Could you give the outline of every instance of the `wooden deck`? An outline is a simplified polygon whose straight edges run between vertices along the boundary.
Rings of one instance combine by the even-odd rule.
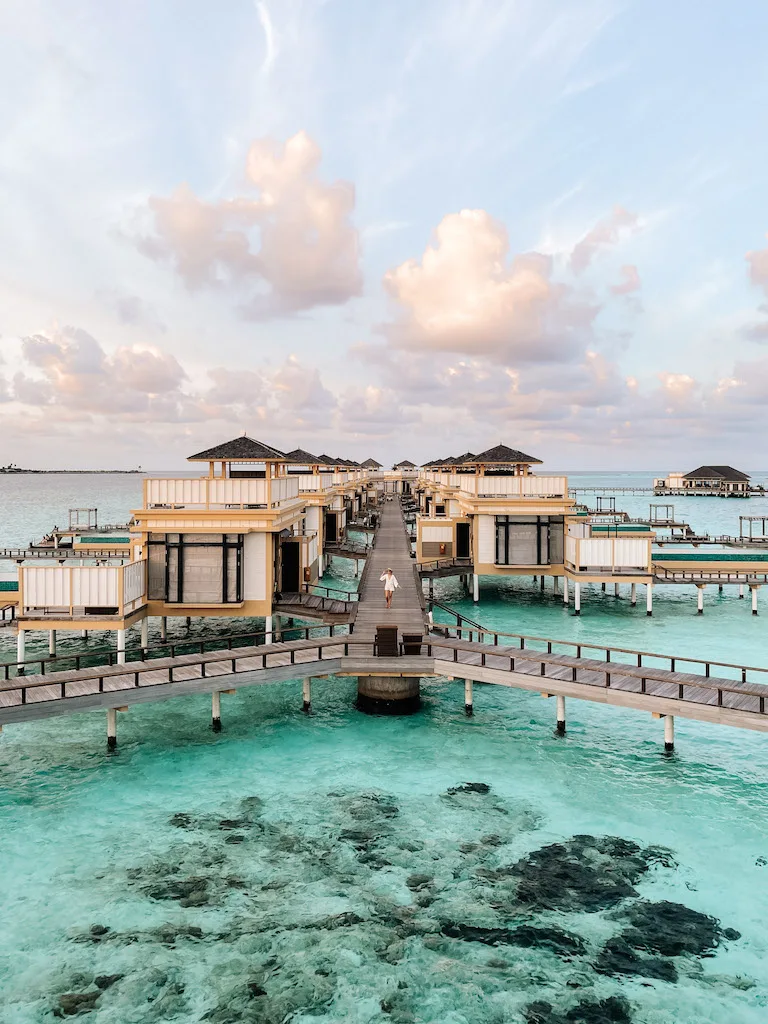
[[[426,633],[426,616],[414,562],[411,556],[402,513],[398,502],[392,501],[383,504],[375,546],[369,555],[359,588],[359,599],[354,622],[354,637],[374,639],[377,624],[398,625],[400,633]],[[394,595],[391,609],[387,610],[384,594],[384,584],[380,578],[388,567],[392,569],[399,585]]]
[[[289,641],[220,649],[118,665],[107,665],[12,678],[0,684],[0,724],[26,721],[97,708],[109,708],[200,692],[206,693],[296,679],[340,675],[394,675],[464,679],[629,708],[768,732],[768,684],[755,681],[768,677],[768,669],[686,660],[695,671],[676,672],[678,658],[646,652],[601,648],[592,645],[496,633],[472,622],[468,632],[457,615],[458,626],[438,624],[428,629],[418,574],[410,555],[399,503],[385,504],[375,547],[371,552],[361,580],[354,634]],[[401,633],[424,633],[422,655],[384,658],[375,656],[373,642],[378,624],[397,625]],[[386,611],[381,574],[391,566],[399,582],[391,611]],[[575,654],[559,653],[555,647],[574,647]],[[670,669],[653,667],[665,657]]]

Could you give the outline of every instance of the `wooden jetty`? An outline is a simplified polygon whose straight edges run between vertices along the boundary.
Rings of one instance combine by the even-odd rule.
[[[170,646],[170,657],[131,656],[125,663],[83,667],[87,654],[39,660],[42,672],[16,675],[18,668],[27,672],[34,662],[4,667],[5,680],[0,683],[0,725],[35,720],[99,708],[106,711],[108,746],[115,747],[117,714],[133,704],[200,692],[212,694],[212,726],[221,727],[221,696],[243,687],[301,678],[304,710],[310,710],[312,680],[339,674],[358,677],[358,705],[365,710],[387,710],[380,705],[398,703],[401,710],[413,710],[421,677],[462,681],[466,714],[474,713],[474,681],[537,692],[557,698],[556,729],[562,734],[566,727],[565,700],[569,697],[643,711],[664,719],[664,749],[674,748],[674,716],[768,732],[768,669],[494,631],[444,608],[456,622],[429,624],[398,504],[384,509],[376,546],[371,552],[360,585],[353,632],[341,635],[333,625],[300,628],[301,639],[272,644],[268,632],[182,643],[187,653],[180,654]],[[400,584],[390,611],[385,608],[381,573],[391,566]],[[392,650],[382,654],[381,625],[397,628],[397,642]],[[55,671],[69,662],[74,668]]]

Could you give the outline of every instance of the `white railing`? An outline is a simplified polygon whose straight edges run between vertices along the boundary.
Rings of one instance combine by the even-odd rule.
[[[109,614],[122,615],[129,614],[146,603],[146,562],[142,560],[119,566],[21,566],[19,572],[21,614],[60,614],[69,618],[82,616],[91,608],[110,609]]]
[[[329,473],[320,473],[316,474],[300,474],[290,478],[298,480],[299,491],[314,493],[326,491],[333,486],[333,474]]]
[[[257,478],[147,478],[144,482],[144,508],[165,507],[201,508],[205,509],[235,507],[267,507],[267,498],[269,493],[272,507],[298,497],[299,489],[299,477]]]
[[[567,476],[539,476],[535,475],[523,476],[478,476],[463,474],[455,474],[453,486],[457,486],[462,492],[479,496],[500,497],[543,497],[547,496],[566,497],[568,493]]]
[[[645,573],[650,572],[651,558],[651,539],[626,537],[594,538],[582,538],[569,535],[565,539],[565,565],[574,571],[584,570],[612,572],[616,570],[624,571],[632,569]]]

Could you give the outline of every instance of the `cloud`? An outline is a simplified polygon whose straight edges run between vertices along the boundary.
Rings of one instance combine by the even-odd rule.
[[[101,289],[96,294],[97,298],[115,313],[119,322],[125,325],[151,329],[165,333],[166,327],[156,312],[142,299],[137,295],[123,292],[118,289]]]
[[[577,298],[571,290],[553,280],[553,259],[534,252],[508,258],[509,243],[505,227],[483,210],[465,210],[445,216],[435,231],[433,244],[428,245],[420,261],[411,259],[385,274],[384,286],[403,312],[398,321],[383,328],[395,347],[453,352],[527,361],[544,361],[574,357],[597,312],[591,304]]]
[[[354,187],[348,182],[323,183],[317,175],[322,155],[319,147],[303,130],[282,144],[266,138],[253,142],[247,156],[246,178],[258,193],[258,198],[240,197],[211,203],[197,197],[188,184],[181,184],[168,198],[154,196],[148,199],[156,233],[137,239],[139,250],[154,260],[170,260],[189,289],[212,287],[239,289],[241,311],[246,317],[261,318],[279,314],[291,314],[317,306],[342,304],[362,291],[358,233],[351,221],[355,205]]]
[[[570,261],[570,268],[576,274],[582,273],[601,249],[614,245],[619,241],[623,233],[636,227],[638,223],[638,216],[617,205],[613,209],[612,213],[603,219],[576,244],[571,254]]]
[[[747,253],[745,258],[749,264],[750,281],[756,286],[762,289],[768,297],[768,248],[765,249],[752,251]]]
[[[277,57],[277,43],[274,28],[268,7],[266,3],[257,0],[256,5],[258,19],[264,33],[265,39],[265,56],[260,71],[262,77],[267,77],[270,73]]]
[[[610,287],[611,293],[618,296],[631,294],[641,289],[641,281],[638,269],[635,265],[629,265],[621,266],[621,272],[622,280],[618,283]]]
[[[21,349],[23,360],[37,374],[30,376],[22,370],[14,377],[14,393],[16,400],[28,405],[55,405],[72,409],[84,414],[147,414],[155,407],[176,406],[176,416],[182,399],[180,387],[186,378],[185,372],[173,355],[158,350],[121,347],[111,354],[107,354],[98,341],[81,328],[67,327],[50,335],[37,334],[23,339]]]

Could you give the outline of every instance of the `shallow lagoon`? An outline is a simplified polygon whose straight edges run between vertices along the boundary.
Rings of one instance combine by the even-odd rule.
[[[768,837],[764,809],[768,741],[758,734],[677,721],[677,753],[663,757],[660,724],[646,715],[568,701],[568,737],[554,736],[554,704],[535,695],[475,686],[476,717],[465,719],[460,685],[425,686],[425,711],[410,719],[370,719],[353,711],[354,683],[331,678],[313,686],[313,716],[302,715],[299,682],[222,697],[223,734],[209,732],[209,698],[186,698],[133,708],[119,718],[117,754],[106,754],[102,714],[7,728],[0,739],[0,864],[0,996],[3,1024],[37,1024],[78,1005],[93,1022],[194,1021],[367,1021],[560,1024],[564,1021],[749,1024],[766,1019]],[[705,616],[695,616],[695,598],[683,588],[657,589],[653,618],[594,587],[585,592],[579,619],[527,580],[484,586],[477,609],[451,580],[440,583],[438,595],[489,627],[767,665],[763,616],[751,617],[746,601],[708,589]],[[709,939],[677,955],[659,953],[659,929],[632,926],[631,914],[660,915],[663,901],[688,907]],[[612,939],[630,934],[632,943],[622,964],[604,955]],[[605,836],[626,840],[623,857],[606,854]],[[671,965],[677,980],[658,980],[658,960]],[[448,793],[470,781],[481,791]],[[646,974],[615,973],[629,963]],[[346,580],[352,572],[340,564],[335,578]],[[532,873],[535,894],[520,888]],[[86,1001],[60,1003],[66,993]]]

